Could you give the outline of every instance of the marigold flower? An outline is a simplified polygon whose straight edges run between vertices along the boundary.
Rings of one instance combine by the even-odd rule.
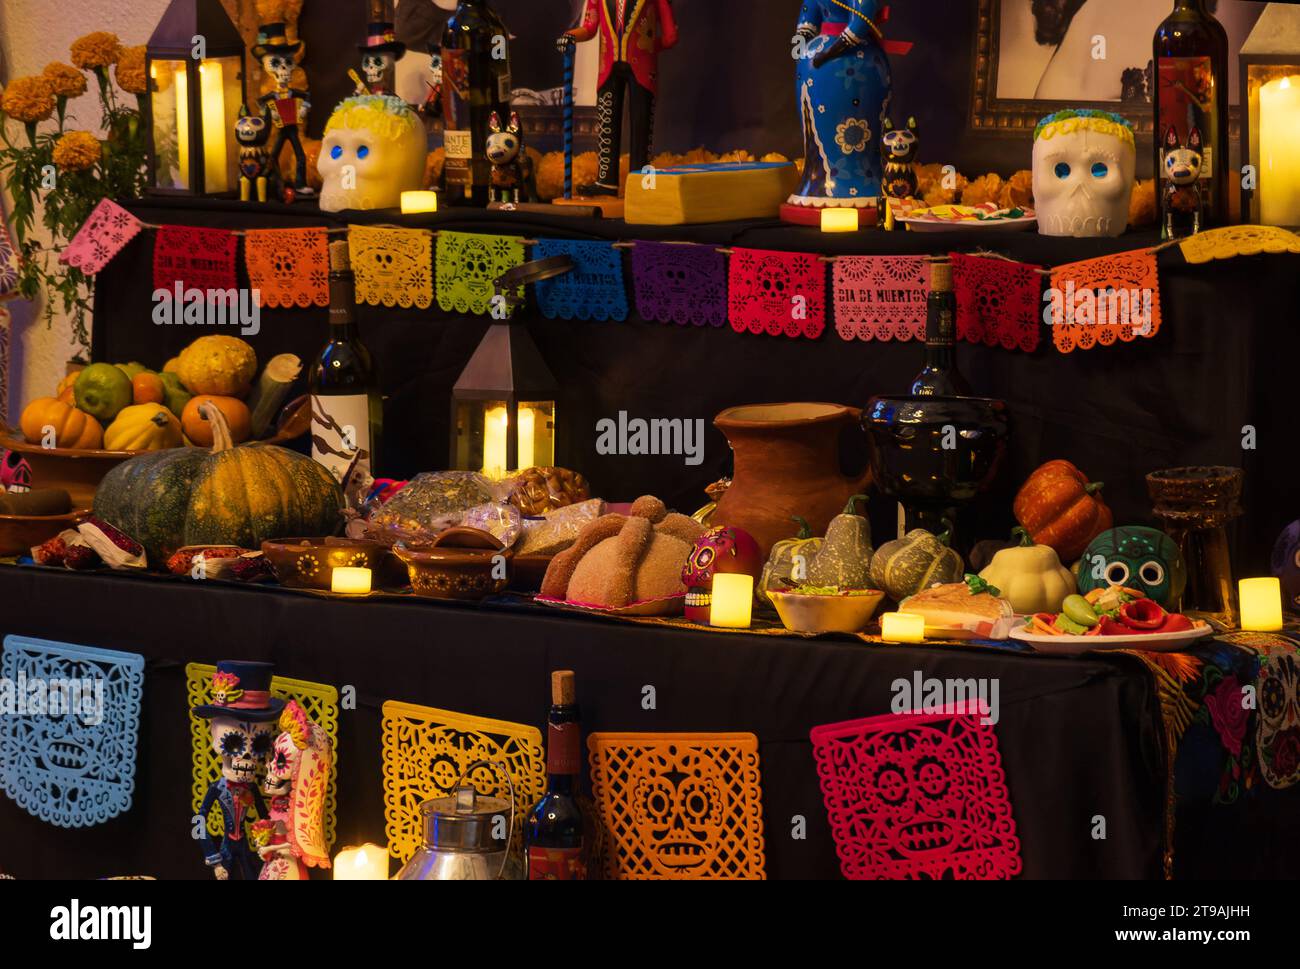
[[[14,79],[4,90],[0,100],[0,107],[9,117],[27,124],[34,124],[50,117],[55,107],[54,93],[48,78],[34,75]]]
[[[55,144],[52,157],[57,168],[64,172],[78,172],[92,169],[102,158],[102,149],[100,141],[87,131],[71,131],[62,135]]]
[[[68,98],[76,98],[85,92],[87,88],[86,78],[83,73],[70,65],[60,62],[51,62],[45,66],[42,76],[49,82],[54,95]]]
[[[138,95],[147,93],[148,85],[145,70],[146,45],[139,45],[125,48],[122,52],[114,68],[114,77],[119,87],[126,92]]]
[[[122,52],[122,47],[118,37],[113,32],[97,31],[80,37],[72,43],[70,50],[73,64],[84,70],[104,69],[116,63]]]

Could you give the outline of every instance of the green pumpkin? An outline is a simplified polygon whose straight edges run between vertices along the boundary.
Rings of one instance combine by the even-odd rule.
[[[821,545],[809,564],[808,583],[814,586],[834,586],[843,589],[867,588],[870,580],[870,566],[873,554],[869,521],[865,517],[854,513],[855,503],[859,500],[866,502],[866,495],[855,495],[849,499],[843,512],[831,521]]]
[[[871,561],[870,574],[871,585],[886,592],[893,600],[900,601],[935,584],[960,581],[964,573],[964,564],[961,556],[946,545],[947,533],[937,537],[924,529],[914,529],[901,538],[883,544],[875,553]]]
[[[188,447],[140,454],[109,471],[99,486],[94,501],[95,514],[143,544],[151,565],[158,568],[181,546],[227,544],[257,550],[264,539],[295,536],[316,537],[333,534],[339,527],[344,500],[340,487],[326,469],[312,459],[277,446],[261,444],[234,446],[218,409],[205,405],[205,415],[215,424],[213,450]]]
[[[804,572],[808,570],[811,559],[822,545],[822,539],[811,537],[811,529],[803,518],[795,517],[801,528],[796,538],[781,540],[773,545],[761,574],[755,593],[760,601],[772,605],[767,593],[771,589],[780,589],[808,582],[808,575],[796,575],[797,567],[801,565]]]

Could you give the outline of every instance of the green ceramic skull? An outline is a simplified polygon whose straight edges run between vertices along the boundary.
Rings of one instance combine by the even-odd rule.
[[[1140,526],[1123,526],[1104,531],[1089,544],[1079,564],[1078,581],[1080,592],[1085,593],[1095,588],[1118,585],[1143,591],[1150,598],[1166,607],[1179,600],[1186,584],[1186,568],[1179,547],[1164,533],[1156,529]]]

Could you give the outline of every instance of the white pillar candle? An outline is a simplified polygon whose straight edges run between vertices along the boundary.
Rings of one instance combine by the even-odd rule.
[[[1283,626],[1282,601],[1280,581],[1277,577],[1246,578],[1239,581],[1239,594],[1241,618],[1240,625],[1243,630],[1264,632],[1281,630]]]
[[[1276,79],[1262,85],[1259,91],[1259,141],[1260,149],[1259,194],[1261,223],[1268,225],[1291,227],[1300,226],[1300,75]]]
[[[719,573],[714,575],[710,611],[710,625],[715,627],[748,629],[751,624],[754,578],[748,574],[736,573]]]
[[[358,847],[346,847],[337,854],[333,862],[334,880],[388,880],[389,862],[388,851],[370,842]]]
[[[370,593],[372,586],[372,574],[370,569],[362,567],[338,567],[333,570],[331,578],[331,588],[334,593],[353,595],[365,595]]]
[[[884,614],[881,618],[882,639],[887,642],[906,643],[919,643],[924,641],[924,617],[920,615],[898,612]]]

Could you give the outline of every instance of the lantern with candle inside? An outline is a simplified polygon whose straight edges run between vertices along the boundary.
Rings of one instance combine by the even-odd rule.
[[[171,0],[146,47],[146,71],[150,92],[147,99],[150,193],[209,197],[231,194],[238,188],[238,146],[234,129],[244,100],[244,42],[219,0]]]
[[[1242,630],[1248,631],[1267,632],[1278,631],[1283,628],[1282,598],[1280,581],[1277,577],[1243,578],[1239,583],[1240,626]]]
[[[403,214],[433,213],[437,211],[438,205],[437,192],[424,190],[412,191],[402,191],[400,198],[401,210]]]
[[[857,232],[860,225],[858,208],[821,208],[821,232]]]
[[[922,615],[900,612],[885,613],[881,618],[881,628],[882,638],[885,642],[904,643],[919,643],[924,641],[925,623]]]
[[[345,847],[335,857],[333,866],[334,880],[388,880],[389,864],[389,855],[385,849],[372,843],[368,843],[357,847]]]
[[[518,324],[492,323],[453,387],[450,453],[451,467],[498,476],[508,471],[554,464],[557,384],[526,329]]]
[[[750,627],[752,611],[754,582],[753,576],[743,573],[718,573],[713,576],[712,595],[709,616],[709,624],[714,627],[746,629]]]
[[[1295,228],[1300,225],[1300,5],[1269,3],[1240,52],[1241,89],[1243,105],[1241,131],[1241,162],[1244,172],[1242,183],[1242,222]]]
[[[332,570],[331,577],[331,591],[336,594],[355,595],[368,595],[372,587],[372,573],[369,568],[359,567],[337,567]]]

